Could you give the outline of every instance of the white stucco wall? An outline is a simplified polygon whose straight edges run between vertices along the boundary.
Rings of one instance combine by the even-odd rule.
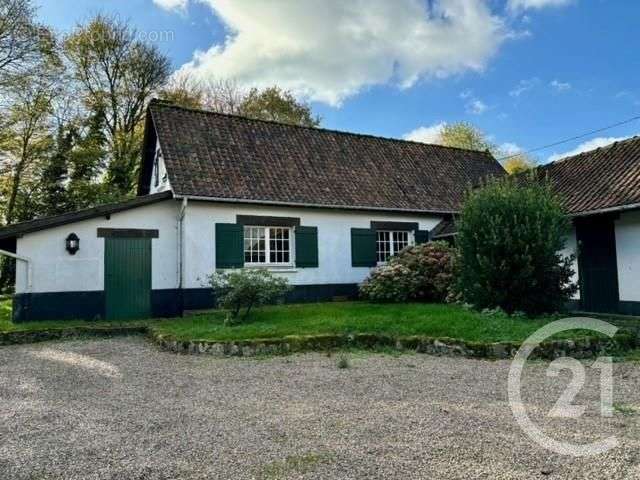
[[[109,221],[104,216],[28,234],[18,239],[17,254],[31,258],[33,271],[32,292],[89,291],[104,290],[104,239],[97,237],[97,228],[122,228],[159,229],[159,239],[152,239],[152,289],[169,289],[178,287],[178,258],[177,219],[181,203],[175,199],[112,214]],[[418,222],[420,230],[432,230],[441,218],[432,216],[381,214],[372,212],[351,212],[328,209],[268,207],[190,201],[184,219],[184,268],[183,276],[185,288],[200,288],[205,286],[206,277],[215,271],[215,223],[235,223],[237,215],[300,217],[302,226],[314,226],[318,228],[319,268],[292,268],[279,272],[295,285],[359,283],[368,275],[370,268],[355,268],[351,266],[351,228],[370,228],[370,221]],[[69,255],[65,248],[65,239],[72,231],[80,237],[80,250],[74,255]],[[25,269],[19,264],[16,281],[16,292],[21,293],[26,291]]]
[[[401,215],[356,211],[350,212],[328,209],[246,206],[205,202],[189,202],[185,219],[185,250],[187,254],[185,260],[185,288],[199,288],[203,286],[206,278],[215,270],[215,223],[236,223],[236,215],[251,215],[293,217],[300,218],[302,226],[314,226],[318,228],[319,268],[294,268],[278,274],[285,276],[294,285],[333,284],[360,283],[371,270],[365,267],[351,267],[351,228],[370,228],[370,221],[418,222],[420,230],[432,230],[441,218],[433,216]]]
[[[110,221],[103,217],[86,220],[25,235],[17,240],[17,253],[31,259],[33,275],[31,292],[91,291],[104,290],[104,238],[97,238],[97,228],[124,228],[159,229],[159,238],[152,240],[152,289],[177,288],[177,218],[179,203],[173,200],[168,200],[163,202],[111,214]],[[74,255],[70,255],[65,249],[65,239],[73,231],[80,239],[80,250]],[[26,271],[23,263],[19,261],[16,276],[16,292],[21,293],[26,291]]]
[[[616,221],[615,228],[618,272],[620,300],[627,301],[640,301],[640,212],[630,212],[621,214],[620,218]]]

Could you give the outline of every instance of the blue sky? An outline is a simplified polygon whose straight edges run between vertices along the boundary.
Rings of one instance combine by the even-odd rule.
[[[64,33],[96,13],[115,13],[129,20],[144,34],[169,37],[156,42],[171,58],[175,67],[204,78],[233,78],[243,85],[265,86],[276,82],[308,100],[323,118],[323,127],[387,136],[431,140],[442,122],[468,121],[479,127],[498,144],[528,150],[640,115],[640,53],[636,28],[640,17],[640,2],[593,0],[349,0],[296,0],[78,0],[38,0],[41,20]],[[560,155],[640,133],[640,120],[536,153],[542,163]]]

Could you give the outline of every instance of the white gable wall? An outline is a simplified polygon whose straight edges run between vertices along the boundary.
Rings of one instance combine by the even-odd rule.
[[[104,289],[104,238],[97,238],[97,228],[120,228],[153,229],[159,230],[159,238],[152,240],[152,289],[177,288],[177,219],[179,203],[172,200],[161,202],[111,214],[110,221],[103,217],[95,218],[27,234],[17,240],[17,254],[30,258],[32,262],[32,292],[99,291]],[[23,262],[18,262],[16,277],[16,293],[26,292],[26,270]],[[74,255],[70,255],[65,248],[65,239],[73,231],[80,239],[80,250]]]
[[[185,221],[185,288],[200,288],[206,285],[206,277],[215,271],[215,223],[236,223],[236,215],[276,216],[301,218],[301,226],[318,227],[319,268],[293,268],[279,274],[284,276],[294,285],[345,284],[363,282],[370,270],[366,267],[351,267],[351,228],[370,228],[370,221],[418,222],[420,230],[432,230],[440,221],[441,217],[410,214],[401,215],[366,211],[344,211],[332,209],[304,208],[292,208],[227,204],[191,201],[188,206]]]

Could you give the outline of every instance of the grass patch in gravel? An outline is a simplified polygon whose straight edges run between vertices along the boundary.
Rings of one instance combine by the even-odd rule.
[[[345,335],[359,333],[384,335],[392,337],[421,336],[437,338],[451,338],[477,342],[522,341],[535,331],[556,318],[550,317],[531,319],[510,317],[506,315],[488,315],[468,310],[456,305],[430,304],[375,304],[363,302],[342,302],[272,306],[256,309],[247,323],[230,326],[224,324],[226,312],[216,311],[177,320],[171,320],[152,326],[155,332],[182,340],[229,341],[282,338],[291,335],[315,335],[330,334]],[[564,338],[585,336],[584,332],[575,331],[565,333]]]
[[[278,480],[306,474],[312,472],[319,464],[329,462],[333,457],[326,453],[306,453],[308,454],[289,456],[284,460],[270,463],[263,466],[258,476],[261,480]]]

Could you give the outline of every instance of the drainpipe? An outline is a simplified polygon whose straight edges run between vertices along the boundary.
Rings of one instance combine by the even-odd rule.
[[[32,267],[32,261],[27,257],[21,256],[11,252],[4,250],[0,249],[0,254],[23,262],[26,264],[26,293],[31,292],[32,288],[32,280],[33,276]]]
[[[186,214],[188,199],[184,196],[177,220],[178,237],[177,254],[177,265],[178,287],[181,302],[180,309],[182,314],[184,309],[183,286],[183,269],[184,260],[183,262],[184,253],[183,255],[184,247],[184,218]]]

